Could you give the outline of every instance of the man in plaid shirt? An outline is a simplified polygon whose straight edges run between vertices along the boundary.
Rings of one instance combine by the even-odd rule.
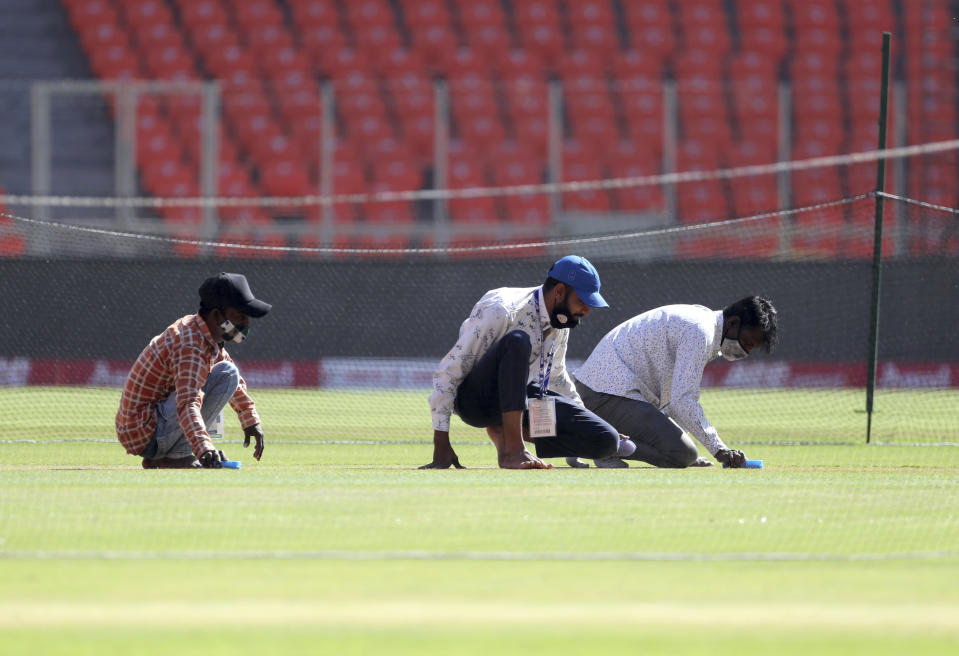
[[[264,317],[272,306],[255,298],[245,277],[234,273],[221,273],[204,281],[199,289],[200,305],[198,313],[180,318],[152,340],[136,360],[125,383],[115,424],[119,441],[131,455],[142,456],[144,469],[171,468],[217,468],[226,457],[214,447],[207,430],[228,402],[238,415],[245,434],[244,446],[249,447],[251,438],[255,439],[254,457],[259,461],[264,449],[264,436],[256,409],[236,366],[223,346],[224,341],[242,342],[248,334],[250,318]]]

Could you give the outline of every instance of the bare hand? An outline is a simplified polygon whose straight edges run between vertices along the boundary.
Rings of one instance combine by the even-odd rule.
[[[509,469],[553,469],[552,465],[544,462],[532,454],[525,449],[520,452],[513,452],[499,455],[498,462],[500,468]]]
[[[243,448],[249,448],[251,437],[255,438],[255,444],[253,456],[259,462],[264,450],[264,434],[261,425],[258,423],[245,429],[244,430],[245,439],[244,440]]]
[[[434,450],[432,462],[417,468],[419,469],[449,469],[451,466],[457,469],[466,469],[460,463],[456,454],[449,442],[448,433],[438,431],[434,433]]]

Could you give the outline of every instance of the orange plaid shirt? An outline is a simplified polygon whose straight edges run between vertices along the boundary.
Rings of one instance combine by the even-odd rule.
[[[172,392],[176,391],[176,405],[179,424],[197,456],[214,448],[201,415],[203,395],[202,388],[214,364],[221,361],[233,362],[227,351],[215,342],[204,320],[198,315],[188,315],[178,320],[153,339],[136,360],[125,383],[115,423],[118,439],[128,453],[135,455],[141,454],[152,438],[157,426],[156,404],[163,402]],[[248,394],[245,383],[241,377],[238,389],[228,402],[238,415],[243,429],[260,422],[253,401]]]

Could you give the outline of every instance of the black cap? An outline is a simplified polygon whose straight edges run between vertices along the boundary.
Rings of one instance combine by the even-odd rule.
[[[199,288],[199,294],[202,304],[214,308],[232,307],[251,317],[257,318],[265,316],[271,309],[271,305],[254,297],[246,277],[242,274],[222,272],[205,280]]]

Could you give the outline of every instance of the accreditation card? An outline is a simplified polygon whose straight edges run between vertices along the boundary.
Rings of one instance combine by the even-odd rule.
[[[547,397],[542,398],[531,398],[528,402],[528,408],[530,435],[531,438],[551,437],[556,436],[556,407],[555,398]]]

